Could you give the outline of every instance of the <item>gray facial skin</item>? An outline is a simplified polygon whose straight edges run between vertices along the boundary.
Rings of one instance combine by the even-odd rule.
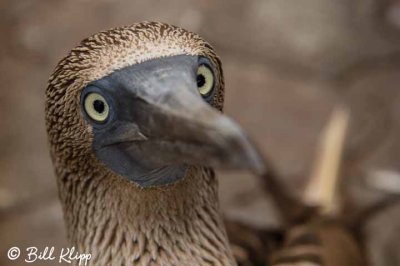
[[[170,184],[184,177],[186,169],[190,165],[235,169],[249,169],[257,173],[263,173],[265,169],[263,161],[239,127],[232,121],[211,106],[213,95],[219,90],[219,83],[215,82],[213,93],[204,99],[198,92],[196,75],[199,64],[206,64],[213,70],[212,64],[205,58],[181,55],[148,61],[118,70],[107,76],[88,85],[81,94],[81,105],[89,92],[99,92],[106,100],[110,108],[109,118],[103,124],[92,121],[88,115],[84,114],[88,122],[92,124],[94,137],[93,148],[97,158],[114,172],[133,181],[142,187],[159,186]]]

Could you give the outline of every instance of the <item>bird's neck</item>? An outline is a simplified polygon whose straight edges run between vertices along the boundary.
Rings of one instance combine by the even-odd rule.
[[[188,170],[186,177],[176,184],[162,188],[141,189],[123,178],[111,175],[97,175],[86,178],[70,176],[59,179],[59,188],[70,242],[82,252],[92,253],[91,265],[206,265],[210,264],[221,265],[229,265],[234,264],[219,209],[217,190],[217,181],[212,170],[193,167]]]

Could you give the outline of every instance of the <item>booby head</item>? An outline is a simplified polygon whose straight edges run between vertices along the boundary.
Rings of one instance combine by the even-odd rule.
[[[101,170],[107,171],[132,181],[141,187],[158,186],[170,184],[182,179],[189,168],[193,165],[221,168],[238,169],[249,169],[260,174],[264,169],[264,164],[260,156],[238,125],[221,113],[223,107],[224,85],[221,63],[211,46],[197,35],[176,27],[165,24],[152,22],[145,22],[131,26],[118,28],[96,34],[83,41],[75,48],[59,63],[50,79],[46,94],[46,121],[53,160],[59,171],[68,172]]]

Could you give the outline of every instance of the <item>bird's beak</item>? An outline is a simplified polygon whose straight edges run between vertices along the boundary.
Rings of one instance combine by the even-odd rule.
[[[264,162],[260,154],[240,127],[229,118],[214,108],[201,97],[197,91],[197,85],[191,71],[184,71],[178,67],[162,69],[158,67],[157,74],[138,75],[142,78],[138,83],[146,88],[135,90],[135,97],[120,97],[116,104],[124,107],[125,111],[118,115],[113,127],[98,136],[99,141],[95,147],[97,154],[110,168],[129,176],[135,181],[147,179],[146,171],[153,172],[168,166],[198,165],[223,169],[234,169],[249,170],[257,174],[262,174],[266,170]],[[125,74],[118,78],[128,85],[133,75],[129,75],[128,80],[124,80]],[[143,176],[135,180],[134,176]],[[158,182],[150,182],[152,186]],[[133,78],[136,82],[138,78]],[[142,181],[142,185],[147,183]]]
[[[224,169],[237,169],[250,170],[255,173],[260,174],[264,172],[264,163],[259,153],[252,144],[249,139],[240,127],[235,122],[212,107],[199,96],[187,90],[182,90],[179,94],[170,96],[167,101],[173,102],[173,106],[169,104],[156,106],[152,105],[147,108],[147,114],[153,119],[149,119],[143,134],[147,136],[147,140],[142,143],[145,145],[152,145],[154,149],[162,159],[163,163],[175,164],[182,163],[207,166]]]

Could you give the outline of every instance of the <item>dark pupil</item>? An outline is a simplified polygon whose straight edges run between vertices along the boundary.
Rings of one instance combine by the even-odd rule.
[[[104,102],[100,100],[95,100],[93,103],[93,107],[95,110],[96,111],[101,114],[102,113],[104,112],[105,108]]]
[[[204,86],[204,85],[206,81],[204,75],[200,74],[198,75],[197,76],[197,85],[199,88]]]

